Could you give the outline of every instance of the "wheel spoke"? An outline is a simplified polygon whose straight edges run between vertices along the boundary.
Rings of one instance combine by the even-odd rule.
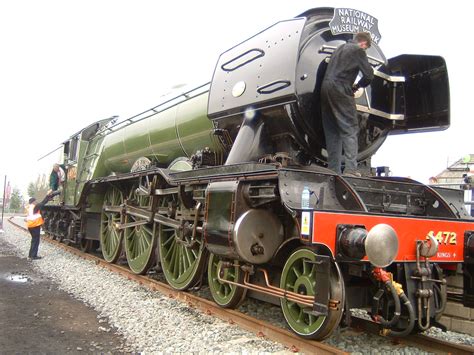
[[[166,238],[166,242],[165,240],[162,245],[165,247],[172,243],[173,239],[174,241],[174,237],[174,236],[167,239]]]
[[[170,247],[168,251],[168,253],[165,258],[165,260],[169,260],[171,265],[172,263],[173,265],[176,255],[176,250],[177,246],[174,240]]]
[[[300,277],[302,274],[297,268],[295,265],[292,269],[292,272],[297,276],[295,277]]]
[[[171,240],[170,247],[168,248],[166,253],[164,257],[164,260],[169,260],[171,263],[171,260],[169,258],[170,254],[173,252],[174,248],[174,242],[173,244],[174,239],[173,237],[168,239]]]
[[[189,266],[190,268],[191,264],[188,259],[187,256],[187,248],[183,247],[182,250],[182,256],[183,270],[186,270]]]
[[[223,293],[225,298],[229,297],[230,293],[231,293],[231,289],[228,284],[224,284],[224,291]]]
[[[297,319],[297,322],[301,323],[303,321],[304,315],[303,308],[301,307],[299,307],[299,311]]]
[[[181,274],[181,268],[180,270],[181,265],[180,261],[181,247],[179,244],[176,244],[175,253],[174,272],[174,276],[176,280]]]
[[[143,230],[141,234],[140,239],[141,252],[145,252],[149,248],[151,244],[151,240],[145,231]]]
[[[193,262],[196,259],[192,260],[191,251],[190,252],[189,248],[185,248],[184,251],[185,259],[187,260],[188,266],[191,266]]]
[[[146,233],[147,237],[147,238],[151,238],[153,236],[153,232],[151,228],[147,226],[143,226],[142,229],[145,235]]]
[[[302,265],[303,263],[303,275],[307,275],[309,274],[309,270],[308,263],[306,260],[303,260]]]
[[[224,296],[225,292],[225,284],[221,283],[220,284],[218,287],[219,287],[218,292],[221,296]]]

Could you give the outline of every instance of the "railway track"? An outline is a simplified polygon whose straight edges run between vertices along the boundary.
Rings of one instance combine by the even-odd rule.
[[[463,294],[461,293],[454,292],[448,291],[447,294],[447,298],[450,302],[451,301],[458,303],[462,303]]]
[[[264,321],[231,309],[224,309],[211,301],[188,292],[177,291],[165,283],[152,279],[145,275],[138,275],[131,273],[129,269],[120,265],[108,263],[100,257],[90,254],[84,253],[78,249],[45,237],[43,240],[79,257],[94,262],[96,265],[117,273],[150,289],[156,291],[185,303],[190,307],[198,309],[204,313],[214,316],[231,324],[235,324],[257,335],[279,343],[287,347],[290,351],[307,353],[328,354],[348,354],[342,350],[320,342],[304,339],[285,329],[276,326]],[[419,348],[433,353],[474,354],[474,347],[454,343],[420,334],[416,334],[401,339],[395,338],[390,339],[394,345],[400,344]],[[373,322],[357,317],[352,317],[352,328],[361,331],[378,334],[380,329],[378,325]],[[14,216],[9,218],[8,222],[17,228],[27,232],[25,227],[13,221]]]

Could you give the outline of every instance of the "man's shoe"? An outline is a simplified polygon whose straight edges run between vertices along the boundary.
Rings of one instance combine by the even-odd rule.
[[[33,259],[34,258],[28,257],[27,256],[27,261],[32,261]]]
[[[41,256],[37,256],[32,258],[34,260],[38,260],[43,258]]]

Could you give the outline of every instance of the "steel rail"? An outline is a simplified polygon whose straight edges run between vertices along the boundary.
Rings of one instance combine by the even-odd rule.
[[[45,241],[86,260],[92,261],[97,265],[138,283],[154,291],[156,291],[187,304],[190,308],[197,308],[207,315],[211,315],[216,317],[231,324],[235,324],[255,334],[259,337],[265,338],[281,344],[287,347],[290,351],[317,354],[333,354],[340,355],[348,353],[326,344],[319,342],[302,338],[291,332],[250,316],[234,310],[226,309],[220,307],[212,301],[202,298],[190,293],[175,290],[166,284],[149,278],[143,275],[138,275],[131,273],[129,269],[123,266],[108,263],[104,260],[96,256],[90,254],[84,253],[78,249],[58,242],[48,238],[44,238]],[[20,229],[26,231],[27,229],[13,221],[11,216],[8,220],[11,224]]]
[[[239,312],[235,310],[221,308],[213,302],[190,293],[175,290],[166,284],[142,275],[132,274],[129,269],[123,266],[108,263],[100,257],[85,253],[73,247],[48,238],[43,238],[47,242],[86,260],[92,261],[97,265],[138,283],[152,290],[157,291],[171,298],[186,303],[189,307],[198,309],[208,315],[212,315],[231,324],[235,324],[255,334],[259,337],[264,337],[284,345],[294,352],[322,354],[349,354],[341,350],[319,342],[302,338],[287,330]],[[470,355],[474,354],[474,347],[450,342],[440,339],[421,334],[415,334],[402,338],[392,338],[392,343],[417,347],[438,354],[443,354]],[[351,320],[351,327],[371,333],[380,335],[380,326],[372,321],[353,316]],[[13,217],[9,217],[8,222],[22,230],[27,231],[26,228],[12,221]]]
[[[398,344],[402,344],[408,346],[414,346],[436,354],[472,355],[474,352],[474,347],[466,345],[454,343],[445,340],[421,334],[412,334],[402,338],[393,337],[393,343]],[[356,317],[351,317],[351,327],[362,330],[369,333],[376,334],[380,334],[380,326],[377,324],[369,320]]]
[[[448,291],[447,294],[447,299],[450,301],[458,303],[462,303],[463,299],[463,293]]]

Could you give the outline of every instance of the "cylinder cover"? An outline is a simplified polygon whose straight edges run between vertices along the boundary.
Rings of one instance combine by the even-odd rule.
[[[235,225],[232,236],[232,241],[239,256],[245,261],[254,264],[261,264],[269,261],[283,241],[283,228],[281,223],[275,215],[269,211],[261,209],[250,209],[239,217]]]

